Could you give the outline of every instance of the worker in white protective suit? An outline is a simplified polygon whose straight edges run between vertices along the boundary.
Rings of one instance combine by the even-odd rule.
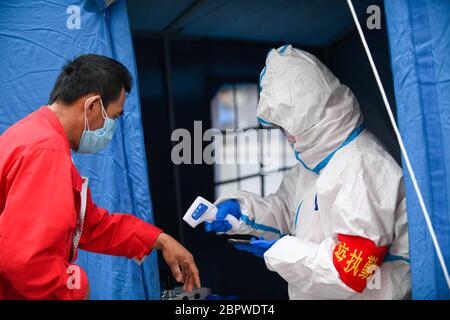
[[[289,283],[289,299],[404,299],[410,296],[410,270],[406,207],[401,168],[372,133],[365,128],[362,115],[357,101],[350,89],[344,85],[314,56],[289,45],[269,52],[260,80],[261,89],[257,115],[261,122],[280,127],[286,134],[299,163],[286,173],[277,193],[262,197],[244,190],[217,199],[219,210],[214,222],[205,224],[205,230],[233,234],[248,234],[265,237],[251,242],[256,251],[247,250],[263,257],[269,270],[275,271]],[[227,215],[232,215],[239,219],[239,229],[231,233],[227,220]]]

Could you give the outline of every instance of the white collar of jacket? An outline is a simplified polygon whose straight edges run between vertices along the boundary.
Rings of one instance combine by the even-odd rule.
[[[356,99],[347,87],[342,86],[333,93],[328,102],[325,113],[325,117],[311,128],[295,136],[296,142],[293,146],[303,164],[310,168],[314,168],[324,159],[343,144],[346,139],[360,126],[363,121],[363,117]]]

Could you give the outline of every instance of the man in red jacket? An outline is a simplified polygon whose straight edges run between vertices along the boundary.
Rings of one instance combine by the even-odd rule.
[[[115,60],[100,55],[83,55],[65,65],[56,82],[50,97],[50,105],[42,107],[6,130],[0,137],[0,299],[86,299],[90,291],[86,273],[78,266],[73,264],[79,248],[94,252],[127,257],[140,262],[154,249],[160,249],[176,280],[184,283],[184,290],[191,291],[194,285],[200,287],[199,274],[191,254],[174,239],[156,227],[128,214],[110,214],[92,201],[88,185],[88,179],[80,176],[72,161],[70,149],[83,153],[93,153],[103,149],[113,136],[116,119],[122,114],[126,91],[131,91],[131,77],[128,70]]]

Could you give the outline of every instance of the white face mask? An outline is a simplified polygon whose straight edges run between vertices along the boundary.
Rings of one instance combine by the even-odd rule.
[[[94,131],[89,131],[89,125],[86,113],[88,102],[91,99],[96,97],[92,97],[86,100],[84,108],[84,113],[85,127],[81,137],[79,147],[77,151],[79,153],[95,153],[105,148],[107,144],[111,141],[115,132],[116,125],[115,120],[111,119],[108,117],[104,108],[102,100],[100,98],[100,102],[102,109],[102,115],[104,119],[103,127],[98,129]]]

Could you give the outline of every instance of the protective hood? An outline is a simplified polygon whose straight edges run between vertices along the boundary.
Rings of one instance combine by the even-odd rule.
[[[334,151],[340,147],[355,131],[359,129],[363,119],[357,100],[349,88],[341,84],[337,78],[314,56],[304,51],[294,48],[289,44],[276,50],[272,49],[267,56],[265,68],[261,71],[260,82],[260,98],[257,110],[257,115],[260,120],[279,126],[287,131],[296,138],[296,142],[293,146],[298,159],[308,168],[314,168]]]

